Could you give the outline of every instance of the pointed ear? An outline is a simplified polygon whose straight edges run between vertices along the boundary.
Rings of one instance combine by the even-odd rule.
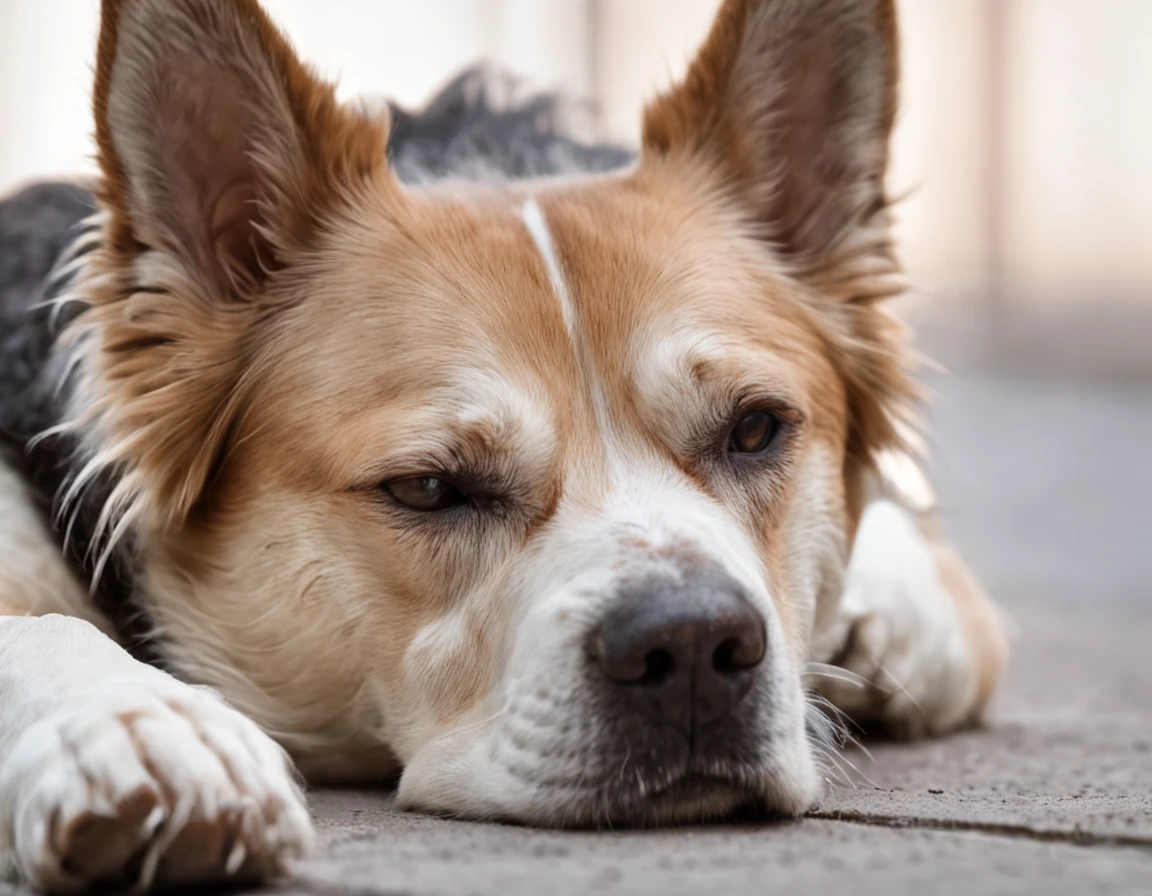
[[[286,247],[302,241],[325,203],[384,164],[387,129],[381,122],[368,122],[337,104],[332,86],[315,78],[298,60],[286,40],[254,0],[104,0],[94,96],[98,160],[104,176],[103,202],[113,217],[107,234],[122,250],[137,245],[178,255],[205,288],[217,296],[254,291]]]
[[[726,0],[684,81],[646,107],[642,146],[646,157],[675,157],[705,164],[717,172],[765,233],[802,273],[814,274],[881,219],[886,205],[884,186],[889,134],[895,116],[898,73],[896,19],[893,0]],[[883,223],[867,241],[878,254],[888,253]]]
[[[312,245],[329,216],[365,190],[393,185],[386,163],[387,124],[339,105],[332,86],[312,76],[254,0],[104,0],[99,43],[94,102],[104,224],[99,247],[88,258],[74,286],[88,307],[72,331],[86,346],[76,422],[89,436],[95,464],[123,471],[105,516],[146,514],[164,526],[183,520],[208,487],[244,400],[240,387],[253,331],[276,309],[271,287],[300,251]]]

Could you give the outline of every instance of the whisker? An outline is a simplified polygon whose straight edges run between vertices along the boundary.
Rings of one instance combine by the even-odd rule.
[[[920,714],[923,715],[924,711],[918,702],[902,683],[882,664],[878,664],[878,668],[891,680],[898,690],[906,696]]]
[[[845,756],[842,753],[839,758],[867,783],[875,789],[881,789],[878,784],[862,771]]]
[[[835,755],[829,753],[827,759],[831,761],[845,783],[852,787],[853,790],[858,790],[858,786],[854,780],[844,771]]]
[[[864,688],[868,683],[859,676],[852,677],[855,673],[850,673],[843,675],[835,674],[831,672],[823,671],[806,671],[801,675],[839,681],[858,687]]]
[[[819,708],[828,710],[835,715],[829,719],[838,726],[842,741],[842,745],[847,744],[857,748],[866,755],[869,760],[875,763],[875,758],[859,737],[851,732],[847,726],[855,728],[860,734],[864,733],[863,728],[849,715],[830,701],[824,695],[816,693],[809,693],[809,700]]]
[[[805,675],[814,675],[818,677],[822,675],[826,676],[830,675],[845,676],[849,679],[855,681],[863,686],[869,683],[868,679],[844,667],[812,661],[806,664],[805,671],[800,674]]]

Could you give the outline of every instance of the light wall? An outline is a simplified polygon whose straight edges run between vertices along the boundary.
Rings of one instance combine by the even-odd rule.
[[[1013,0],[1006,21],[1012,49],[1010,75],[1006,85],[1006,116],[1013,125],[1005,140],[1005,230],[1012,261],[1010,275],[1019,291],[1034,299],[1076,302],[1104,294],[1146,305],[1152,302],[1152,3],[1145,0]]]

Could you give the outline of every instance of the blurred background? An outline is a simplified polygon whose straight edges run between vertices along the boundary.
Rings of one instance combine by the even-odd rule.
[[[932,408],[938,482],[955,536],[1001,597],[1147,609],[1152,586],[1152,304],[1152,0],[900,0],[903,36],[903,91],[891,179],[891,192],[908,196],[898,208],[900,243],[914,287],[900,308],[915,325],[922,348],[950,371],[928,376],[939,394]],[[416,107],[462,67],[483,59],[520,76],[528,89],[558,89],[587,105],[586,135],[634,146],[644,99],[680,75],[713,17],[715,0],[264,0],[303,55],[339,82],[342,96],[379,92]],[[0,194],[32,179],[91,170],[89,92],[98,10],[97,0],[0,0]]]

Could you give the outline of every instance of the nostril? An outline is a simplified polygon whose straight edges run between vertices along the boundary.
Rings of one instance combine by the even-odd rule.
[[[636,683],[643,684],[661,684],[671,677],[675,669],[675,660],[669,651],[662,649],[656,649],[649,652],[645,657],[645,673]]]
[[[735,655],[740,643],[737,638],[729,638],[721,642],[715,649],[712,658],[713,669],[722,674],[729,674],[739,670],[735,662]]]
[[[762,658],[763,651],[755,646],[747,644],[738,637],[730,637],[721,642],[714,650],[712,658],[712,665],[714,670],[722,675],[732,675],[756,666]]]

